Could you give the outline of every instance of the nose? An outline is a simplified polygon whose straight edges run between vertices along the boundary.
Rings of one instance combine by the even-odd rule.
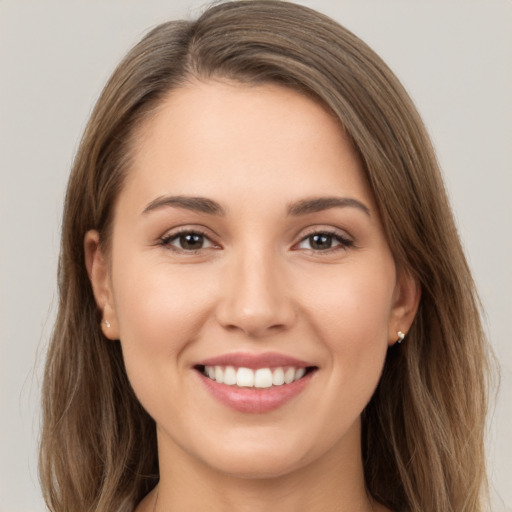
[[[296,319],[296,315],[289,287],[286,283],[285,274],[275,260],[268,255],[258,251],[246,251],[250,254],[238,255],[227,265],[228,269],[224,275],[222,290],[222,297],[218,305],[216,312],[217,321],[225,328],[231,330],[237,330],[252,338],[260,338],[290,328]]]

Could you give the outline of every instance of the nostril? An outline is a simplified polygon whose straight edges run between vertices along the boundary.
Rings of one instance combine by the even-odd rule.
[[[283,286],[279,284],[279,280],[269,277],[265,279],[266,270],[252,269],[244,268],[244,275],[230,280],[230,284],[216,308],[216,319],[223,328],[231,332],[239,331],[252,338],[258,338],[290,328],[296,320],[296,312],[292,302],[283,290]]]

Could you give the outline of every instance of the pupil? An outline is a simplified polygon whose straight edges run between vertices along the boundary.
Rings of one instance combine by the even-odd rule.
[[[323,250],[328,249],[331,247],[332,243],[332,237],[329,235],[321,234],[317,234],[310,237],[310,243],[312,248],[315,249]]]
[[[180,244],[183,249],[198,249],[202,247],[203,243],[203,236],[199,234],[188,234],[180,236]]]

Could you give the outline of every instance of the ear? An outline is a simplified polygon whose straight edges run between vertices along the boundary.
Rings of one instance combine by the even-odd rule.
[[[101,328],[106,338],[113,340],[119,339],[119,331],[115,308],[111,279],[107,259],[100,245],[99,234],[96,230],[91,230],[86,233],[84,240],[85,261],[88,274],[92,287],[94,296],[97,304],[102,313],[102,317]]]
[[[421,287],[419,281],[409,273],[405,271],[398,271],[397,280],[394,293],[393,306],[391,311],[388,329],[388,345],[392,347],[399,339],[398,331],[400,331],[405,334],[409,331],[418,309],[421,295]]]

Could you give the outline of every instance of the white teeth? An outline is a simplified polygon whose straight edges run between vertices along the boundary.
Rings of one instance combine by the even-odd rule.
[[[284,378],[285,384],[289,384],[294,381],[295,375],[295,369],[293,368],[288,368],[285,373],[284,376]]]
[[[284,384],[285,380],[284,379],[284,372],[283,368],[278,368],[273,371],[272,376],[272,384],[278,386]]]
[[[306,368],[302,367],[298,368],[290,367],[280,367],[272,369],[268,368],[262,368],[255,370],[243,367],[237,368],[230,366],[205,366],[204,371],[205,375],[219,383],[233,386],[244,387],[267,388],[274,386],[280,386],[284,384],[289,384],[302,378],[306,373]]]
[[[224,384],[229,385],[235,385],[237,382],[237,373],[235,369],[231,366],[227,366],[224,371]]]
[[[304,376],[306,372],[306,369],[304,368],[300,368],[295,372],[294,381],[298,380]]]
[[[272,386],[272,371],[268,368],[264,368],[256,370],[255,375],[254,382],[254,386],[258,388],[267,388]]]
[[[215,380],[220,383],[223,383],[224,381],[224,377],[223,379],[224,372],[222,368],[223,367],[216,366],[215,369]]]
[[[238,369],[236,377],[237,386],[242,387],[254,387],[254,371],[250,369],[242,367]]]

